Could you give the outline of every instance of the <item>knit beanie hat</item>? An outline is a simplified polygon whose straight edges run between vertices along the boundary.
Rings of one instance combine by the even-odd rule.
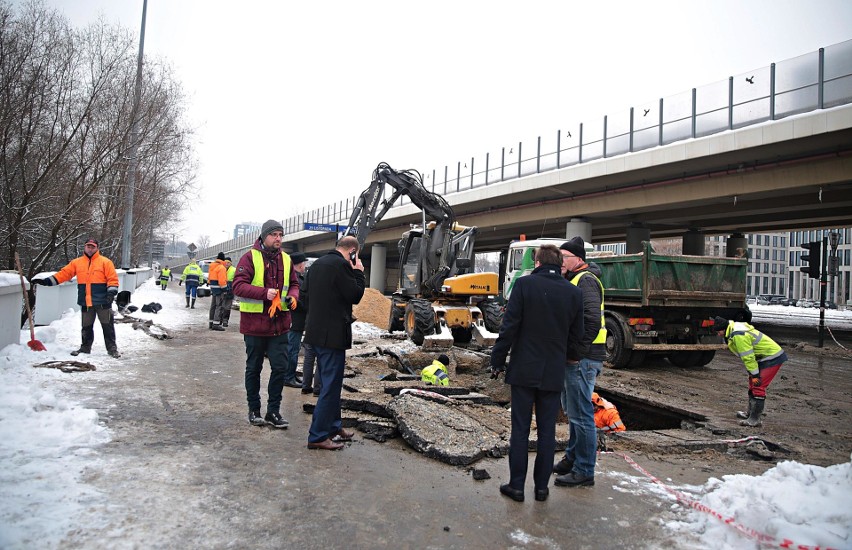
[[[225,256],[223,251],[222,253],[221,250],[217,255],[217,260],[225,260]]]
[[[715,332],[726,329],[729,323],[730,322],[726,319],[717,315],[714,319],[714,323],[712,329]]]
[[[560,247],[560,249],[570,252],[575,256],[585,261],[586,257],[586,253],[584,240],[579,236],[577,236],[564,243]]]
[[[265,240],[266,237],[271,233],[275,231],[279,231],[283,232],[283,227],[281,223],[275,220],[270,219],[265,222],[262,226],[260,237],[261,240]]]
[[[307,258],[305,254],[298,252],[296,252],[290,255],[292,265],[293,264],[294,265],[305,262]]]
[[[449,357],[445,354],[442,354],[438,356],[437,361],[438,361],[445,366],[449,366],[450,361]]]

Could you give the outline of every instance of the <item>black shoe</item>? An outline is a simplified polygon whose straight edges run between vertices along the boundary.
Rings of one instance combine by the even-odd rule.
[[[221,326],[227,328],[228,326],[228,321],[223,321]]]
[[[286,428],[289,426],[289,422],[285,420],[281,417],[279,413],[275,412],[267,412],[267,413],[264,419],[266,423],[275,428]]]
[[[210,330],[217,331],[223,331],[227,330],[220,325],[212,325],[210,328]]]
[[[261,417],[259,411],[250,411],[248,414],[248,419],[251,425],[258,426],[262,426],[266,425],[266,421]]]
[[[573,461],[569,461],[563,457],[558,463],[554,464],[553,469],[553,473],[560,475],[564,475],[570,473],[573,469]]]
[[[121,356],[120,352],[116,349],[111,349],[113,350],[109,350],[108,353],[111,357],[116,358],[120,358]]]
[[[538,501],[546,501],[549,495],[549,491],[548,487],[543,489],[535,489],[535,500]]]
[[[594,476],[585,476],[572,471],[573,472],[563,475],[557,476],[554,483],[558,486],[568,486],[572,487],[583,486],[594,486]]]
[[[85,348],[80,348],[76,350],[69,353],[73,356],[77,356],[82,353],[86,354],[90,354],[90,350],[84,349]]]
[[[503,495],[508,497],[517,502],[524,502],[524,494],[523,490],[514,489],[508,484],[502,484],[500,487],[500,491]]]
[[[284,386],[296,388],[301,388],[302,384],[301,383],[294,380],[284,381]]]
[[[297,375],[294,378],[297,383],[301,385],[304,383],[302,378]]]
[[[319,397],[320,393],[320,389],[317,389],[315,388],[312,393],[314,397]]]
[[[302,394],[306,394],[313,393],[313,388],[311,387],[302,387],[301,392]]]

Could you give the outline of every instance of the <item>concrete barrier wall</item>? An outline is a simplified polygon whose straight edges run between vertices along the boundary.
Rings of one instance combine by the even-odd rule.
[[[6,286],[0,286],[0,349],[10,344],[20,344],[21,314],[23,306],[22,293],[19,280],[12,284],[11,277]],[[26,287],[29,288],[29,283],[26,281]],[[14,278],[18,278],[17,273]]]

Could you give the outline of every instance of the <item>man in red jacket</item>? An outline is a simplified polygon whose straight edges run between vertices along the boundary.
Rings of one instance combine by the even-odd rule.
[[[113,262],[100,254],[98,240],[90,239],[85,243],[83,256],[73,260],[53,276],[41,279],[33,279],[33,283],[48,286],[58,285],[77,277],[78,293],[77,303],[81,306],[82,326],[82,344],[78,350],[70,353],[75,357],[81,353],[89,354],[94,340],[94,322],[96,316],[101,324],[107,349],[110,356],[117,358],[121,356],[117,348],[112,305],[119,288],[119,281]]]
[[[288,361],[288,334],[291,324],[290,310],[297,307],[300,283],[289,256],[280,248],[284,234],[282,224],[274,220],[269,220],[263,224],[260,236],[248,253],[244,254],[238,262],[233,282],[233,293],[240,298],[240,331],[244,336],[247,356],[245,378],[250,424],[258,426],[269,425],[276,428],[287,428],[289,423],[280,416],[280,406]],[[271,372],[268,387],[267,414],[261,418],[260,379],[264,357],[269,358]]]

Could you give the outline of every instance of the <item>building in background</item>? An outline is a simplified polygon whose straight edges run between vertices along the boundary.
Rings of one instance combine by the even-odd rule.
[[[239,224],[235,225],[233,232],[233,238],[236,239],[244,235],[257,234],[259,235],[262,225],[261,223],[251,222],[244,222]]]

